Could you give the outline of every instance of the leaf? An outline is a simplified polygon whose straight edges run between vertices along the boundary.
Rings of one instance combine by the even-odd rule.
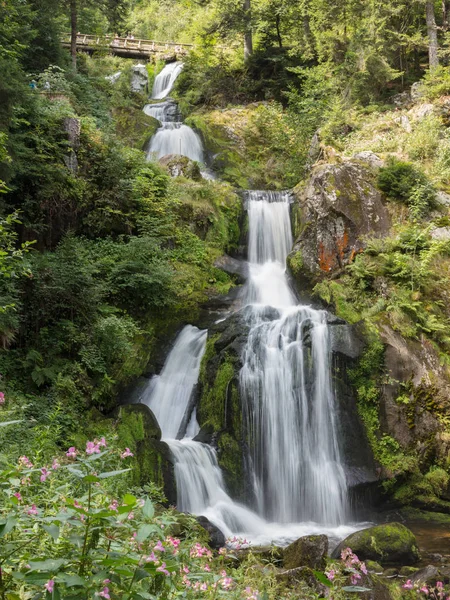
[[[332,585],[331,581],[327,578],[325,574],[319,571],[315,571],[315,569],[313,572],[315,577],[319,582],[328,587],[332,587]]]
[[[21,420],[16,420],[5,422],[0,422],[0,427],[4,427],[10,425],[19,423],[23,421],[23,419],[19,419]]]
[[[69,466],[67,467],[70,472],[71,473],[80,478],[83,478],[85,475],[81,470],[71,466]]]
[[[57,580],[65,583],[67,587],[83,586],[83,587],[89,582],[87,582],[81,577],[77,575],[69,575],[64,573],[57,576]]]
[[[116,476],[120,474],[122,474],[131,470],[131,468],[127,468],[129,469],[125,469],[108,472],[102,473],[97,476],[101,479],[103,479],[108,478]]]
[[[154,526],[149,524],[144,524],[138,529],[136,538],[138,542],[142,542],[146,540],[151,534],[154,530]]]
[[[152,574],[143,569],[137,569],[135,572],[135,576],[134,578],[136,582],[142,581],[141,580],[152,576]]]
[[[64,564],[68,562],[66,559],[47,559],[43,561],[29,561],[30,567],[29,571],[56,571]]]
[[[0,537],[1,537],[7,534],[14,528],[17,523],[17,519],[13,517],[9,517],[5,522],[1,523],[0,524]]]
[[[125,494],[123,498],[123,503],[129,506],[133,505],[136,503],[137,499],[134,495],[129,494]]]
[[[346,586],[342,588],[342,591],[349,592],[353,592],[357,593],[362,592],[368,592],[372,590],[369,588],[364,587],[360,586]]]
[[[94,483],[100,481],[99,477],[98,477],[94,475],[88,475],[83,477],[83,481],[86,483]]]
[[[152,502],[147,498],[143,507],[143,512],[144,516],[148,518],[152,518],[154,515],[154,507]]]
[[[60,533],[60,529],[57,525],[53,524],[49,525],[43,525],[43,529],[56,541],[58,538]]]

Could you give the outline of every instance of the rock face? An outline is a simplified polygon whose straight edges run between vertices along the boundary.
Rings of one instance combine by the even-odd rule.
[[[295,569],[299,567],[308,567],[314,570],[323,570],[326,566],[326,559],[328,552],[328,538],[324,535],[312,535],[300,538],[291,544],[284,550],[283,565],[287,570]]]
[[[148,90],[148,74],[146,66],[142,64],[138,64],[133,66],[132,70],[131,85],[131,89],[133,92],[144,93]]]
[[[199,181],[202,177],[198,164],[191,160],[187,157],[179,155],[170,154],[163,157],[158,162],[167,169],[171,177],[184,177]]]
[[[338,558],[344,548],[351,548],[354,553],[362,560],[375,560],[383,565],[396,564],[412,564],[416,563],[420,560],[420,556],[417,545],[416,539],[413,533],[403,525],[399,523],[390,523],[388,524],[380,525],[363,530],[350,535],[342,542],[338,546],[333,552],[332,557]]]
[[[169,504],[176,504],[176,486],[171,452],[167,444],[161,441],[161,432],[158,424],[151,410],[145,404],[131,404],[119,407],[117,414],[117,429],[120,442],[125,446],[130,448],[135,453],[135,463],[131,472],[133,485],[143,486],[151,482],[161,486]]]
[[[81,124],[81,120],[77,118],[67,117],[64,120],[64,129],[68,135],[68,139],[71,150],[69,155],[63,158],[68,169],[76,176],[78,169],[78,161],[76,152],[79,148],[80,144]]]
[[[225,546],[225,537],[221,530],[213,524],[204,516],[196,517],[197,522],[208,532],[209,536],[208,545],[213,549],[217,549],[221,548]]]
[[[296,228],[300,233],[289,259],[289,264],[294,275],[300,283],[313,283],[344,268],[364,246],[363,237],[368,234],[382,236],[388,233],[390,222],[388,213],[383,203],[381,193],[375,188],[372,171],[357,162],[345,162],[340,164],[324,164],[315,168],[306,186],[296,188],[295,193],[297,202],[295,220]]]

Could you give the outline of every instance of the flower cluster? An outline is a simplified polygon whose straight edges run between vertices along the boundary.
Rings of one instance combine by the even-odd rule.
[[[407,591],[414,590],[419,594],[423,594],[435,600],[450,600],[450,596],[445,591],[443,582],[437,581],[434,587],[427,585],[421,582],[412,582],[409,578],[403,586],[401,587]]]
[[[352,585],[357,585],[361,579],[363,575],[367,575],[367,569],[365,563],[360,561],[357,555],[353,553],[349,547],[341,551],[341,557],[347,570],[351,571],[351,577],[350,577]]]

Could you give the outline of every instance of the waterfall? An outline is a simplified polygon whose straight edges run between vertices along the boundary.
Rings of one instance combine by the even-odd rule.
[[[173,62],[167,64],[155,78],[152,93],[152,99],[156,99],[156,100],[165,98],[171,91],[176,80],[183,68],[183,64],[179,62]]]
[[[189,127],[181,123],[170,123],[164,122],[152,138],[148,150],[148,159],[155,157],[158,159],[171,154],[185,156],[194,161],[204,162],[203,147],[200,137]]]
[[[286,258],[292,246],[289,209],[289,195],[285,193],[247,192],[247,207],[249,218],[249,250],[250,276],[247,288],[245,316],[251,329],[243,356],[243,365],[240,375],[240,385],[244,408],[244,415],[251,451],[247,461],[259,514],[270,520],[282,523],[308,521],[334,526],[344,523],[347,516],[345,476],[339,451],[335,396],[331,380],[331,357],[325,313],[306,306],[298,306],[286,273]]]
[[[204,163],[204,151],[201,139],[191,128],[183,123],[176,103],[170,99],[160,103],[148,104],[144,107],[144,112],[160,121],[161,125],[150,141],[147,151],[147,160],[157,160],[168,155],[181,155],[200,163]],[[183,67],[182,63],[169,63],[155,79],[152,95],[153,99],[164,99],[172,88]],[[206,172],[206,178],[211,178],[210,174]]]

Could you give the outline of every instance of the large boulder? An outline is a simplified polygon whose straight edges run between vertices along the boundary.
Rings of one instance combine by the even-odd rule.
[[[389,232],[390,220],[380,191],[375,187],[374,176],[371,170],[359,162],[348,162],[334,164],[323,164],[316,167],[306,185],[295,188],[296,204],[294,211],[294,223],[299,235],[288,262],[292,272],[301,285],[313,283],[340,270],[352,261],[356,253],[360,252],[364,247],[363,237],[369,234],[373,236],[384,236]]]
[[[414,564],[420,560],[420,556],[415,536],[411,531],[402,524],[396,522],[376,526],[362,530],[350,535],[337,546],[332,555],[335,559],[339,557],[343,549],[350,548],[358,556],[360,560],[375,560],[383,565],[390,564]]]
[[[188,157],[180,155],[170,154],[159,159],[159,164],[165,167],[171,177],[183,177],[192,179],[198,181],[202,179],[202,177],[198,163],[191,160]]]
[[[146,66],[143,64],[137,64],[132,66],[131,87],[131,91],[139,93],[145,93],[148,89],[148,72]]]
[[[225,537],[223,533],[219,528],[209,521],[208,517],[202,516],[197,516],[196,519],[200,526],[206,530],[208,534],[208,545],[213,549],[217,549],[221,548],[225,546]]]
[[[326,559],[328,552],[328,538],[324,535],[313,535],[300,538],[291,544],[284,550],[283,565],[288,571],[300,567],[308,567],[315,570],[323,570],[326,566]]]

